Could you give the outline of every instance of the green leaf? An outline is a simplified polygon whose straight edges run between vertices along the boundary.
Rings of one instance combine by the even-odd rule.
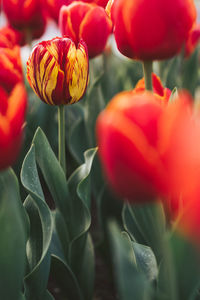
[[[50,255],[48,252],[52,236],[53,228],[53,224],[52,219],[51,212],[46,203],[43,194],[38,175],[35,158],[35,148],[33,144],[30,149],[25,158],[22,168],[21,175],[21,179],[22,183],[26,189],[30,194],[27,198],[24,204],[29,216],[30,222],[30,236],[27,245],[27,253],[29,264],[30,269],[25,279],[25,294],[27,299],[43,299],[43,296],[46,292],[46,288],[48,280],[50,265]]]
[[[137,242],[132,242],[133,249],[135,256],[138,269],[142,271],[146,276],[149,281],[152,281],[156,279],[158,275],[158,269],[156,259],[154,254],[150,247],[136,243]]]
[[[20,199],[18,182],[14,173],[11,169],[9,169],[0,173],[0,225],[1,229],[0,234],[0,241],[1,239],[0,249],[0,298],[4,300],[9,300],[14,299],[18,300],[22,298],[21,291],[23,280],[25,268],[26,255],[25,254],[26,236],[28,231],[26,218],[27,218]]]
[[[113,259],[113,264],[116,280],[116,287],[118,290],[120,300],[147,300],[152,299],[152,288],[150,283],[144,274],[137,268],[136,263],[136,258],[133,249],[131,240],[125,235],[121,233],[117,225],[111,220],[108,225],[110,235],[111,247],[111,251]]]
[[[133,239],[136,238],[139,243],[148,245],[152,249],[156,256],[157,262],[158,260],[158,264],[162,258],[163,252],[163,237],[166,231],[165,226],[165,217],[162,205],[159,203],[151,203],[153,204],[139,205],[132,205],[127,204],[123,211],[123,220],[124,226]]]
[[[55,282],[61,289],[65,294],[67,299],[74,300],[83,300],[82,293],[81,293],[79,285],[76,278],[71,270],[65,261],[64,261],[59,257],[55,255],[52,255],[51,274],[53,275],[57,274],[54,277]]]
[[[46,137],[42,130],[38,128],[33,139],[33,143],[35,147],[36,160],[41,170],[45,180],[51,193],[56,205],[65,218],[66,222],[68,221],[68,217],[70,209],[69,206],[69,196],[67,184],[65,176],[63,171],[53,151],[52,150]]]
[[[97,148],[87,150],[84,154],[85,159],[85,163],[80,166],[80,167],[76,169],[69,179],[68,184],[71,197],[71,224],[73,227],[71,233],[72,237],[77,238],[87,231],[90,225],[91,219],[89,210],[90,204],[91,193],[90,178],[89,176],[91,171],[92,163],[97,151]],[[76,220],[76,222],[73,221]]]
[[[200,283],[200,271],[199,250],[193,244],[181,235],[176,232],[174,232],[170,239],[170,242],[172,249],[173,260],[175,267],[177,279],[177,283],[179,292],[179,299],[184,300],[189,300],[196,299],[197,294]]]
[[[71,176],[68,181],[69,189],[71,197],[71,224],[74,226],[70,232],[73,238],[70,244],[69,253],[69,259],[70,265],[77,278],[81,288],[84,294],[84,299],[91,299],[92,295],[94,279],[94,260],[93,247],[91,239],[88,233],[89,227],[91,223],[91,218],[89,210],[90,206],[91,191],[90,178],[90,174],[93,160],[95,156],[97,149],[88,149],[84,154],[85,159],[85,163],[80,166]]]

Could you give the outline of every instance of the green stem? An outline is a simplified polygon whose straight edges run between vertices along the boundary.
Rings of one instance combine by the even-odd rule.
[[[143,61],[143,69],[145,82],[145,86],[146,90],[152,91],[153,90],[152,85],[152,79],[153,65],[152,61]]]
[[[58,157],[60,164],[63,169],[63,170],[66,175],[66,166],[65,149],[65,106],[63,105],[59,105],[58,108]]]

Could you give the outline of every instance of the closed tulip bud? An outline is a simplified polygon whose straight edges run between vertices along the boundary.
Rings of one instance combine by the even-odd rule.
[[[22,31],[30,40],[30,36],[33,40],[35,38],[39,38],[44,32],[46,25],[46,17],[42,6],[42,2],[39,0],[32,0],[28,1],[20,0],[3,0],[3,8],[10,25],[16,29]]]
[[[186,43],[185,50],[185,57],[189,57],[195,50],[200,40],[200,24],[195,24],[195,25],[190,32],[188,39]]]
[[[7,48],[12,48],[16,45],[20,45],[21,43],[21,39],[22,37],[20,32],[16,30],[9,26],[6,26],[0,29],[0,47]]]
[[[2,86],[8,91],[10,91],[16,83],[24,81],[23,80],[23,74],[21,61],[20,54],[20,50],[19,46],[15,46],[12,48],[5,48],[1,47],[0,50],[0,81]],[[0,39],[1,41],[1,36]]]
[[[18,83],[12,90],[9,94],[0,86],[0,99],[1,97],[0,106],[0,170],[4,169],[8,167],[14,163],[19,153],[21,147],[23,135],[23,126],[25,118],[25,112],[27,103],[27,99],[25,87],[22,83]]]
[[[154,200],[157,194],[158,189],[165,190],[166,174],[157,149],[157,141],[159,133],[159,121],[164,109],[164,103],[156,98],[152,93],[142,93],[124,92],[117,95],[100,115],[97,121],[97,137],[100,157],[106,176],[114,191],[123,198],[127,199],[132,202],[146,202]]]
[[[77,1],[68,6],[64,6],[61,8],[59,20],[59,25],[62,35],[70,37],[77,45],[80,39],[82,39],[85,41],[88,48],[88,52],[90,59],[102,53],[106,45],[107,40],[112,30],[112,25],[111,21],[103,8],[94,4],[86,3],[80,2],[82,1]]]
[[[64,5],[68,5],[72,3],[74,1],[72,0],[44,0],[44,5],[50,17],[54,19],[57,23],[58,21],[60,8]]]
[[[82,2],[93,3],[94,3],[105,8],[108,2],[108,0],[82,0]]]
[[[114,34],[119,51],[126,56],[133,59],[144,60],[157,60],[170,58],[180,52],[181,49],[187,40],[190,31],[196,19],[196,8],[193,0],[136,0],[132,1],[128,0],[114,0],[111,10],[111,15],[114,27]]]
[[[80,100],[84,95],[88,82],[88,74],[89,64],[86,44],[82,41],[76,46],[73,41],[68,38],[58,38],[58,37],[48,41],[44,41],[35,46],[27,62],[27,78],[31,86],[40,99],[46,103],[52,105],[72,104]]]
[[[159,77],[154,73],[152,73],[152,80],[153,90],[154,96],[159,98],[159,99],[167,102],[169,99],[171,95],[171,90],[165,87],[163,87],[162,83]],[[143,77],[141,80],[139,80],[135,87],[136,88],[132,91],[136,93],[137,93],[146,91],[145,90],[145,81]]]

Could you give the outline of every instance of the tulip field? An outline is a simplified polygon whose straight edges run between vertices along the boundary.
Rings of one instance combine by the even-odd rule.
[[[0,300],[200,300],[200,0],[0,0],[0,253]]]

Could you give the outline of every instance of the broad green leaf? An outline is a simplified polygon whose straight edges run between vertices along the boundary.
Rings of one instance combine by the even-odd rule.
[[[97,150],[96,148],[87,150],[84,154],[85,159],[85,163],[81,165],[78,169],[76,169],[69,179],[68,184],[71,197],[71,223],[73,226],[71,234],[74,238],[77,238],[87,231],[89,228],[91,220],[89,209],[90,205],[91,192],[90,179],[89,175],[90,175],[93,160]],[[76,220],[76,222],[73,221]]]
[[[144,274],[137,268],[136,263],[136,258],[133,249],[131,240],[122,234],[120,230],[114,221],[110,221],[108,225],[111,245],[111,253],[113,261],[113,266],[115,275],[116,283],[116,287],[118,291],[120,300],[147,300],[152,299],[152,288],[150,283]]]
[[[27,245],[27,253],[29,264],[30,269],[25,279],[25,294],[27,299],[42,299],[43,295],[46,291],[50,265],[50,255],[48,252],[52,236],[53,226],[51,212],[44,200],[43,194],[38,175],[35,158],[35,148],[33,144],[30,149],[25,158],[22,168],[21,175],[21,179],[22,183],[30,195],[27,198],[24,204],[29,216],[30,222],[30,236]]]
[[[175,231],[170,238],[170,242],[172,249],[173,260],[175,267],[177,278],[177,282],[179,293],[179,299],[184,300],[189,300],[196,299],[197,293],[200,286],[200,268],[199,251],[191,242]]]
[[[67,184],[65,176],[63,171],[55,155],[50,146],[48,141],[43,132],[40,128],[38,128],[33,139],[33,143],[35,147],[35,152],[36,160],[41,170],[45,180],[51,193],[56,205],[57,206],[67,222],[70,209],[69,206],[69,196]]]
[[[76,170],[74,172],[69,179],[68,184],[71,197],[71,222],[73,227],[70,233],[73,238],[70,244],[69,253],[69,259],[70,265],[77,278],[81,288],[84,294],[85,300],[89,300],[92,296],[94,275],[94,262],[93,247],[92,242],[88,233],[89,227],[91,223],[91,218],[89,210],[90,206],[91,191],[90,178],[90,174],[94,157],[96,153],[97,149],[88,149],[84,154],[85,159],[85,163],[83,164]],[[84,275],[87,271],[88,276]]]
[[[59,257],[55,255],[52,255],[51,274],[54,275],[55,281],[55,282],[61,289],[65,294],[66,295],[66,299],[75,300],[85,300],[82,295],[79,285],[76,278],[71,270],[65,261],[64,261]]]
[[[132,245],[136,260],[136,262],[138,269],[142,271],[145,275],[149,281],[153,281],[153,280],[157,279],[158,273],[158,269],[156,259],[154,254],[150,247],[136,243],[137,242],[132,242]]]
[[[156,256],[157,260],[159,264],[162,258],[163,248],[163,237],[166,231],[165,226],[165,218],[162,205],[158,203],[151,203],[153,204],[139,205],[132,205],[127,204],[124,209],[123,214],[123,220],[124,226],[128,232],[132,237],[137,239],[137,242],[148,245],[153,251]]]
[[[0,298],[3,300],[12,300],[10,299],[20,300],[22,297],[21,292],[23,280],[25,270],[25,266],[26,258],[25,249],[28,228],[26,228],[27,224],[25,212],[23,208],[19,193],[19,188],[16,176],[12,170],[9,169],[0,173],[0,225],[1,229],[0,236],[1,243],[0,244]]]

